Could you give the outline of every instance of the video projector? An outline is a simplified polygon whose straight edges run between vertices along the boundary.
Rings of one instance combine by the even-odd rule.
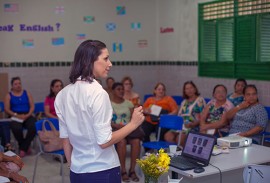
[[[251,145],[252,141],[252,139],[250,138],[244,137],[237,135],[230,135],[232,136],[222,137],[217,139],[217,145],[223,147],[234,148],[245,147]]]

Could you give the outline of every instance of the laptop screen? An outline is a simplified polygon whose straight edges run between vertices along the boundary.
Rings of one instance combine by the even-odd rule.
[[[182,155],[193,159],[202,163],[205,165],[208,165],[210,160],[210,159],[213,149],[216,139],[215,137],[210,135],[192,132],[189,132],[184,148],[182,152]]]

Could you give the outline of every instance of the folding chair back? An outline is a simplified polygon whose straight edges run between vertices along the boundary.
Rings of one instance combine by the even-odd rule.
[[[4,106],[4,102],[0,101],[0,108],[1,118],[5,118]]]
[[[270,106],[265,107],[266,110],[268,115],[268,121],[265,131],[260,134],[262,136],[261,141],[261,145],[264,145],[264,142],[268,142],[269,144],[270,140]]]
[[[180,106],[183,100],[183,97],[181,96],[172,96],[172,97],[176,102],[178,106]]]
[[[158,150],[162,148],[165,149],[165,148],[169,148],[169,145],[179,145],[181,138],[181,132],[183,125],[183,119],[181,116],[173,115],[161,115],[160,118],[158,133],[157,141],[147,142],[146,142],[141,145],[145,148],[153,149]],[[178,144],[174,143],[167,142],[163,141],[159,141],[160,139],[161,129],[163,128],[171,129],[175,130],[179,130],[179,140]]]
[[[178,131],[182,130],[183,124],[183,118],[181,116],[173,115],[161,115],[160,117],[159,128],[157,141],[161,140],[160,139],[161,128],[164,128],[174,130],[180,130]]]

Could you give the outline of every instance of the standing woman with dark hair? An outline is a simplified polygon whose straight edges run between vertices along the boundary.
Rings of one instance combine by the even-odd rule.
[[[11,121],[10,126],[14,135],[14,136],[18,142],[20,151],[19,154],[20,157],[24,157],[27,154],[31,154],[31,150],[30,145],[35,136],[36,132],[35,124],[36,120],[33,116],[34,108],[34,104],[32,96],[30,93],[22,88],[21,79],[18,77],[14,77],[11,81],[11,90],[5,97],[5,111],[9,116],[14,117],[15,117],[23,122]],[[24,138],[23,132],[23,128],[27,129],[27,133],[25,137]]]
[[[109,71],[112,66],[109,56],[109,52],[104,43],[96,40],[87,40],[80,44],[76,51],[69,78],[71,83],[59,92],[55,101],[55,108],[59,120],[60,136],[63,140],[63,145],[66,157],[70,167],[70,179],[71,183],[87,183],[91,182],[114,183],[121,183],[120,166],[119,160],[114,145],[120,141],[139,126],[143,122],[144,118],[142,107],[135,108],[130,122],[122,128],[112,133],[111,121],[113,112],[108,94],[94,78],[103,78],[107,77]]]
[[[246,80],[244,79],[237,79],[234,86],[234,92],[228,95],[227,98],[228,99],[235,105],[233,106],[236,106],[242,102],[243,102],[244,99],[243,92],[244,89],[247,84]]]
[[[55,79],[51,81],[50,87],[50,91],[49,95],[45,98],[44,104],[44,108],[46,117],[51,118],[58,118],[56,114],[54,104],[56,96],[58,93],[63,87],[63,83],[62,81],[58,79]]]

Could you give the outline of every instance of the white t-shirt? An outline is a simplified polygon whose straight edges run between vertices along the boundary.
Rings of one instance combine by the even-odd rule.
[[[96,172],[106,170],[120,166],[118,156],[114,146],[103,149],[98,145],[104,144],[111,140],[112,136],[111,120],[112,118],[112,109],[109,97],[107,93],[97,81],[95,80],[91,83],[79,80],[74,84],[70,84],[60,91],[57,96],[55,102],[55,107],[57,115],[59,119],[60,137],[63,138],[68,138],[73,148],[71,156],[71,171],[75,173],[79,173]]]

